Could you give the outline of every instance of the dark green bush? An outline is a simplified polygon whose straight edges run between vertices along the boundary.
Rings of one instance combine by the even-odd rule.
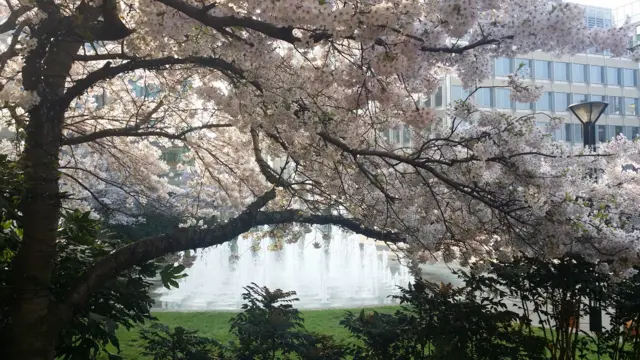
[[[225,359],[223,346],[214,340],[196,335],[198,331],[190,331],[180,327],[172,329],[162,324],[154,323],[147,329],[140,330],[141,339],[145,342],[144,350],[144,355],[150,356],[155,360],[220,360]]]
[[[392,315],[376,313],[366,314],[363,310],[358,317],[349,312],[341,323],[358,339],[362,340],[363,345],[356,348],[353,356],[369,359],[478,359],[543,359],[544,343],[535,336],[530,335],[513,325],[517,317],[516,313],[506,310],[506,306],[488,297],[477,298],[466,289],[455,289],[450,286],[435,284],[419,279],[397,296],[403,308]]]

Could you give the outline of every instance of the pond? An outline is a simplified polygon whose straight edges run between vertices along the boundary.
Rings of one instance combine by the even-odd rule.
[[[153,292],[156,300],[155,310],[191,311],[204,310],[238,310],[242,304],[243,287],[253,282],[271,289],[295,290],[300,301],[295,304],[299,308],[344,308],[395,303],[388,295],[398,294],[398,286],[407,286],[413,279],[409,271],[385,245],[356,235],[334,231],[324,241],[320,232],[312,232],[296,243],[284,244],[278,252],[269,248],[270,241],[264,240],[252,249],[252,240],[241,238],[223,245],[198,251],[182,258],[180,262],[188,266],[186,278],[179,280],[179,288],[170,290],[161,287]]]

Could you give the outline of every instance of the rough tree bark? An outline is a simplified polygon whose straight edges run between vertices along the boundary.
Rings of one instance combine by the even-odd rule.
[[[55,307],[52,303],[50,288],[56,250],[57,231],[61,204],[59,190],[59,154],[62,143],[62,132],[66,104],[63,98],[67,78],[77,53],[85,42],[77,34],[79,28],[93,30],[91,26],[103,14],[106,4],[103,9],[90,7],[83,3],[76,10],[82,20],[73,22],[71,17],[62,16],[59,8],[53,1],[41,0],[37,2],[38,8],[47,14],[47,18],[32,30],[32,36],[37,42],[36,47],[27,55],[22,71],[23,88],[37,94],[40,99],[39,103],[28,111],[29,122],[26,127],[25,148],[21,160],[24,171],[25,197],[22,203],[23,224],[24,228],[23,240],[14,263],[12,285],[15,295],[8,332],[7,358],[11,360],[49,360],[55,357],[55,342],[58,337],[51,314]],[[94,32],[103,30],[103,25]]]

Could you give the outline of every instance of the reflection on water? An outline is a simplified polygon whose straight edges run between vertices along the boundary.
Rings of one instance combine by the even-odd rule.
[[[179,281],[180,288],[169,290],[162,288],[155,291],[156,309],[177,310],[233,310],[241,308],[243,287],[253,282],[272,289],[295,290],[300,301],[295,306],[301,308],[355,307],[367,305],[378,305],[394,303],[387,296],[398,293],[397,285],[406,287],[413,279],[406,267],[400,264],[394,254],[371,240],[365,240],[358,236],[334,231],[330,241],[323,241],[320,232],[313,232],[297,243],[284,245],[281,251],[269,251],[269,241],[263,241],[258,251],[251,251],[251,240],[241,239],[216,247],[198,251],[189,259],[194,262],[186,271],[187,277]]]

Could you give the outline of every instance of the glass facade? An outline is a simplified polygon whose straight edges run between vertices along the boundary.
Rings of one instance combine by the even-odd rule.
[[[452,86],[451,89],[451,102],[453,102],[459,100],[466,100],[469,95],[468,91],[464,90],[462,86]]]
[[[609,96],[608,99],[609,106],[608,107],[607,113],[611,115],[622,115],[622,98],[613,96]]]
[[[554,80],[557,81],[569,81],[569,65],[568,63],[560,62],[555,62],[553,63],[554,75]]]
[[[573,125],[575,124],[570,124],[566,123],[565,126],[564,133],[565,131],[565,141],[572,142],[574,141],[574,134]]]
[[[604,125],[597,125],[597,137],[599,142],[605,142],[607,141],[606,126]]]
[[[585,94],[574,93],[573,95],[572,93],[572,101],[571,101],[573,104],[578,103],[582,103],[587,101],[587,95]]]
[[[550,111],[551,109],[551,93],[549,92],[544,92],[540,98],[536,101],[536,110],[539,111]]]
[[[551,63],[547,61],[537,60],[535,60],[535,78],[538,79],[550,79],[551,77],[551,73],[550,69],[551,67]]]
[[[527,59],[526,59],[519,58],[515,59],[515,68],[521,76],[523,78],[530,78],[532,74],[531,69],[531,60]]]
[[[479,107],[486,108],[492,108],[491,93],[492,93],[490,88],[480,88],[475,92],[474,96],[475,100],[475,104]]]
[[[637,115],[637,104],[638,100],[635,98],[624,98],[624,109],[625,115],[629,116],[630,115]]]
[[[500,57],[502,58],[496,58],[495,61],[495,76],[506,76],[510,74],[511,72],[510,61],[511,63],[510,59]]]
[[[585,24],[589,29],[598,28],[602,28],[604,29],[611,28],[613,21],[613,13],[612,9],[601,8],[599,7],[585,6]]]
[[[411,131],[409,126],[407,125],[403,125],[402,130],[402,137],[403,145],[407,146],[410,144],[411,138]]]
[[[572,82],[577,83],[585,83],[586,81],[586,66],[583,64],[572,64]]]
[[[507,109],[511,108],[510,90],[508,89],[498,88],[496,89],[495,90],[495,96],[496,108],[501,109]]]
[[[559,92],[555,92],[554,95],[554,111],[567,111],[569,104],[569,93]]]
[[[616,68],[607,67],[607,84],[610,85],[620,85],[620,81],[619,70],[620,69]]]
[[[590,68],[590,83],[593,84],[602,84],[604,79],[603,78],[603,68],[604,67],[600,66],[591,65]]]
[[[516,109],[521,110],[531,110],[532,108],[532,103],[524,103],[516,102]]]
[[[635,87],[636,85],[636,80],[637,70],[631,69],[623,69],[622,72],[622,85],[629,87]]]

